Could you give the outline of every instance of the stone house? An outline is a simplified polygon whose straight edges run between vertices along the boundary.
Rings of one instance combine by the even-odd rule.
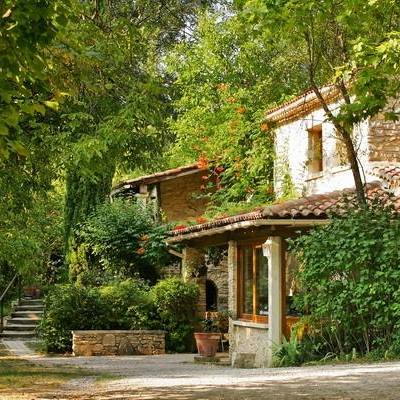
[[[156,215],[168,222],[176,222],[199,218],[204,214],[207,203],[201,189],[209,172],[207,168],[200,168],[197,163],[160,172],[154,174],[123,181],[114,186],[111,194],[111,198],[133,198],[147,203],[154,203]],[[206,311],[226,310],[228,306],[228,288],[227,247],[223,246],[210,254],[203,255],[200,262],[205,273],[197,279],[204,303],[200,309]],[[165,272],[165,276],[181,276],[181,261],[182,255],[171,246],[171,253],[177,257],[176,262],[170,265]]]
[[[179,221],[193,219],[200,216],[204,213],[207,203],[205,199],[200,197],[203,181],[202,176],[207,175],[207,170],[195,164],[185,166],[168,170],[149,175],[123,181],[114,186],[110,196],[113,198],[135,198],[146,203],[153,202],[156,208],[156,212],[167,222]]]
[[[275,125],[275,188],[277,197],[290,194],[295,199],[261,207],[255,211],[184,228],[171,232],[167,241],[170,245],[183,244],[183,275],[185,279],[201,276],[200,263],[204,250],[211,246],[227,246],[228,286],[228,305],[231,316],[229,325],[230,357],[233,366],[263,367],[271,365],[273,347],[281,343],[283,335],[288,335],[291,327],[298,319],[292,307],[291,299],[296,289],[293,279],[296,262],[287,250],[286,239],[307,231],[312,227],[329,222],[328,216],[331,211],[346,208],[346,198],[354,195],[352,172],[343,155],[343,147],[332,124],[327,119],[318,99],[313,92],[307,92],[266,113],[266,123]],[[400,185],[400,122],[385,121],[381,115],[354,127],[354,138],[365,180],[367,197],[389,202],[389,192],[397,196]],[[321,90],[333,113],[340,106],[341,101],[335,89],[328,86]],[[395,207],[400,210],[400,197],[390,197]],[[204,297],[199,304],[199,311],[204,310]]]

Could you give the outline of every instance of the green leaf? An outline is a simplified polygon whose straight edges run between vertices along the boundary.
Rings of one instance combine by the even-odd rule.
[[[56,111],[58,111],[59,107],[59,102],[55,101],[44,101],[44,103],[47,107],[52,109]]]

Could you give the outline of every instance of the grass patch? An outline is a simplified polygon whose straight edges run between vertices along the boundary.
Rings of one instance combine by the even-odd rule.
[[[10,390],[31,388],[44,389],[52,389],[71,379],[82,377],[82,376],[93,375],[93,373],[86,374],[84,371],[77,369],[61,367],[51,367],[36,365],[27,361],[9,356],[4,356],[0,358],[0,393]]]
[[[335,365],[358,364],[363,364],[380,363],[389,362],[400,361],[400,357],[396,353],[396,355],[388,353],[382,354],[369,353],[365,355],[351,355],[351,354],[340,356],[326,357],[320,360],[310,361],[303,363],[302,366],[308,366],[331,365]]]
[[[14,393],[17,391],[41,392],[53,390],[72,379],[91,376],[95,376],[96,380],[101,379],[106,379],[111,377],[96,374],[91,371],[87,371],[80,368],[68,366],[45,366],[37,365],[26,360],[21,359],[11,355],[4,346],[0,342],[0,399],[2,394],[9,393]]]

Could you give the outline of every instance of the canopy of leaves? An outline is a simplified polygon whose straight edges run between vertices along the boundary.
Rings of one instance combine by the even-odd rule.
[[[344,84],[348,86],[349,95],[357,96],[345,99],[347,104],[343,106],[338,117],[342,121],[352,124],[382,111],[390,99],[400,94],[400,87],[398,77],[400,72],[399,57],[400,3],[395,0],[370,1],[358,0],[347,0],[343,1],[331,0],[282,1],[278,0],[249,0],[244,7],[252,24],[264,26],[269,33],[271,40],[279,36],[297,45],[301,53],[301,59],[305,61],[300,69],[308,69],[307,79],[309,87],[335,82],[342,90]],[[298,75],[302,71],[294,69],[292,73]],[[282,55],[286,58],[290,54]]]
[[[298,49],[294,46],[290,47],[292,54],[291,59],[280,57],[282,49],[291,45],[277,39],[276,47],[272,47],[264,30],[248,23],[246,17],[240,9],[234,9],[231,15],[207,13],[203,14],[191,42],[178,44],[168,58],[168,69],[175,78],[174,86],[178,92],[175,103],[177,118],[171,120],[171,129],[177,134],[177,140],[171,152],[173,162],[182,163],[199,159],[203,161],[208,160],[223,167],[223,172],[217,182],[217,193],[212,196],[215,203],[234,202],[252,199],[259,202],[271,199],[273,170],[273,137],[262,123],[264,113],[269,106],[302,89],[303,77],[300,73],[296,78],[288,72],[296,66]]]
[[[33,0],[20,1],[6,0],[0,3],[0,147],[0,161],[7,159],[12,151],[24,156],[28,153],[20,137],[21,123],[25,117],[33,118],[39,114],[44,114],[47,108],[57,108],[61,93],[51,90],[50,77],[52,73],[52,56],[46,51],[48,47],[67,23],[67,18],[70,2],[54,0],[45,1]]]

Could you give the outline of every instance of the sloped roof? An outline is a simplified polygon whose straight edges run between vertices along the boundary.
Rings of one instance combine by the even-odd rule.
[[[400,187],[400,166],[396,165],[388,164],[384,164],[373,167],[371,173],[378,178],[383,181],[384,186],[389,189],[394,189]]]
[[[318,194],[263,207],[251,212],[215,220],[201,224],[175,229],[168,234],[172,237],[180,237],[184,240],[186,236],[197,232],[206,231],[210,229],[227,226],[240,222],[263,220],[288,220],[327,219],[332,212],[343,213],[350,205],[350,201],[355,198],[355,189],[345,189],[323,194]],[[367,198],[371,201],[380,201],[385,204],[392,204],[396,210],[400,211],[400,197],[392,196],[388,191],[384,189],[379,181],[375,181],[366,185],[366,190]]]
[[[199,168],[197,163],[171,169],[140,177],[123,181],[117,184],[113,188],[113,194],[114,194],[125,188],[127,188],[141,185],[142,184],[150,184],[155,183],[174,178],[180,176],[198,172],[199,171],[204,170],[204,168]]]
[[[321,108],[321,103],[313,90],[311,89],[283,103],[278,106],[268,110],[265,115],[265,121],[280,125],[284,124],[306,115],[319,108]],[[331,84],[320,88],[320,91],[323,97],[328,104],[333,102],[339,98],[341,94],[335,85]]]

